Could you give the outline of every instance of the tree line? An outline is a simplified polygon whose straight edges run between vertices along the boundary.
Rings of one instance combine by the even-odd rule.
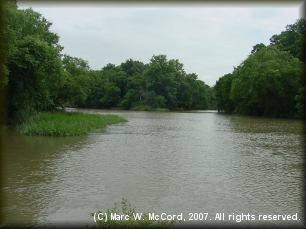
[[[119,107],[123,109],[137,109],[137,107],[146,107],[149,109],[163,108],[172,109],[205,109],[209,107],[210,103],[210,94],[212,94],[212,88],[207,85],[202,81],[198,79],[196,73],[188,74],[184,71],[183,64],[176,59],[167,59],[166,55],[153,55],[148,65],[136,60],[129,59],[117,66],[110,63],[105,66],[100,70],[90,70],[87,62],[79,58],[72,57],[65,54],[62,59],[63,67],[66,77],[65,90],[62,90],[63,96],[62,104],[72,104],[73,106],[91,108],[106,108]]]
[[[267,46],[261,43],[255,45],[246,59],[230,73],[226,74],[218,79],[214,87],[217,108],[219,112],[236,113],[246,115],[250,115],[274,117],[305,117],[305,106],[306,102],[305,97],[305,47],[306,23],[305,19],[299,19],[293,24],[287,25],[285,30],[279,34],[273,35],[270,39],[270,44]]]
[[[286,30],[277,35],[273,35],[270,40],[270,45],[266,46],[262,43],[255,45],[247,58],[231,72],[219,78],[213,88],[198,79],[197,73],[185,73],[183,64],[177,59],[167,59],[167,55],[153,55],[148,64],[129,58],[117,66],[110,63],[98,70],[92,70],[86,60],[66,54],[62,54],[63,48],[59,43],[59,36],[50,30],[52,24],[42,15],[30,8],[26,9],[19,9],[15,1],[9,1],[4,5],[3,16],[5,23],[4,35],[6,60],[4,67],[4,77],[1,81],[1,89],[7,92],[7,115],[9,123],[20,123],[39,111],[49,111],[59,107],[71,106],[76,107],[104,109],[112,108],[142,110],[162,109],[177,110],[206,109],[217,109],[221,112],[277,117],[305,117],[305,49],[305,19],[299,19],[294,24],[286,26]]]
[[[115,107],[123,109],[154,109],[161,108],[173,110],[194,109],[206,109],[214,106],[213,88],[201,81],[195,73],[188,74],[184,70],[183,64],[176,59],[167,59],[166,55],[153,55],[149,63],[145,64],[140,61],[129,59],[117,66],[110,63],[98,70],[90,69],[88,62],[81,58],[73,57],[67,54],[62,54],[63,47],[59,43],[59,36],[50,30],[52,23],[32,9],[19,9],[15,1],[9,1],[5,6],[5,19],[6,55],[4,88],[7,92],[8,109],[7,110],[9,122],[14,123],[20,123],[37,112],[53,110],[57,107],[71,106],[89,108],[111,108]]]

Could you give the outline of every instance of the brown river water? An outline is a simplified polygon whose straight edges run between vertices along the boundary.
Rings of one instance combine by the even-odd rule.
[[[129,122],[112,125],[101,131],[95,131],[85,136],[63,137],[22,136],[13,131],[6,133],[4,140],[3,196],[5,205],[0,207],[5,216],[6,225],[43,226],[58,226],[73,225],[84,226],[94,224],[90,212],[104,211],[125,198],[136,207],[136,213],[154,212],[158,214],[173,215],[181,214],[186,221],[177,225],[260,226],[272,227],[305,226],[303,203],[304,163],[302,142],[304,132],[302,120],[279,119],[218,114],[214,111],[168,112],[118,111],[82,109],[68,109],[68,111],[79,111],[87,113],[116,114],[126,118]],[[292,220],[272,219],[273,215],[293,216]]]

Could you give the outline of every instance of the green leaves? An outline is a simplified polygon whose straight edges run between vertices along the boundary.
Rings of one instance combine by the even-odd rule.
[[[254,45],[252,50],[251,53],[252,54],[258,51],[262,48],[263,48],[267,47],[262,43],[258,43],[260,44],[256,44],[255,47]]]
[[[288,53],[278,50],[276,47],[271,46],[261,49],[251,55],[234,71],[232,75],[228,75],[218,81],[215,88],[218,101],[218,108],[227,111],[233,111],[226,106],[230,105],[234,105],[234,111],[238,113],[250,115],[279,116],[283,117],[288,116],[293,116],[296,111],[294,98],[298,92],[298,79],[302,73],[302,63],[297,59],[293,57]],[[225,83],[225,78],[232,79],[231,83]]]
[[[39,111],[48,110],[55,106],[55,100],[57,96],[59,86],[61,85],[62,70],[60,56],[59,52],[61,49],[57,43],[59,39],[57,35],[48,30],[52,24],[45,19],[42,15],[30,9],[20,10],[12,4],[8,3],[6,9],[7,22],[5,32],[7,39],[7,62],[6,64],[8,72],[8,113],[11,122],[21,122],[27,117]]]
[[[186,75],[183,64],[176,59],[167,60],[166,55],[153,55],[148,65],[141,62],[129,59],[117,66],[110,63],[98,71],[91,70],[87,61],[66,54],[61,56],[62,47],[58,44],[59,38],[57,34],[50,31],[51,23],[39,13],[31,9],[19,10],[15,4],[7,3],[5,7],[7,21],[5,32],[7,43],[6,51],[7,55],[6,72],[8,77],[2,83],[7,84],[9,109],[9,116],[12,122],[21,122],[31,115],[41,111],[51,110],[58,106],[63,108],[67,105],[81,107],[102,108],[121,107],[125,109],[131,109],[142,106],[149,110],[162,108],[175,109],[207,109],[209,98],[209,87],[194,74]]]
[[[239,84],[235,85],[232,87],[233,75],[234,74],[227,74],[222,77],[221,76],[214,87],[215,94],[216,98],[216,105],[219,112],[222,111],[229,113],[233,112],[234,108],[234,104],[233,100],[236,96],[235,93],[231,93],[231,89],[235,92],[239,92],[242,88],[238,88],[241,86]],[[236,89],[232,89],[232,88],[234,88]]]
[[[208,106],[207,89],[203,81],[197,80],[197,75],[187,75],[183,69],[183,65],[177,60],[167,60],[166,55],[160,55],[156,56],[154,55],[145,74],[147,84],[147,91],[153,91],[158,96],[163,96],[165,104],[168,108],[173,109],[180,107],[186,109],[204,109]]]
[[[157,96],[154,91],[150,91],[147,96],[147,104],[153,108],[164,108],[165,106],[164,100],[165,101],[164,97],[160,95],[161,96]]]
[[[270,40],[270,45],[266,46],[262,43],[256,44],[248,57],[235,69],[232,74],[227,74],[219,79],[214,87],[218,111],[232,112],[249,115],[253,115],[279,117],[293,117],[297,115],[297,110],[299,118],[305,116],[305,78],[303,73],[305,73],[305,59],[303,54],[306,32],[306,19],[298,19],[295,24],[286,26],[286,30],[278,35],[273,35]]]
[[[148,65],[145,65],[141,62],[130,59],[118,66],[110,63],[103,67],[100,73],[101,79],[99,93],[92,91],[88,96],[87,104],[92,104],[93,94],[100,94],[100,98],[95,97],[98,101],[101,108],[107,108],[119,106],[124,109],[133,109],[133,107],[147,107],[149,110],[163,108],[178,109],[207,109],[209,97],[208,90],[209,86],[202,81],[198,80],[196,74],[186,75],[182,64],[177,60],[167,60],[166,55],[153,56]]]
[[[276,47],[280,50],[289,52],[291,55],[295,57],[300,59],[301,61],[305,61],[305,59],[303,53],[305,51],[305,47],[306,25],[306,20],[303,18],[297,20],[294,24],[287,25],[286,27],[286,31],[281,32],[281,34],[276,35],[278,34],[273,35],[270,39],[270,45]]]
[[[105,89],[105,93],[104,96],[100,99],[100,103],[101,101],[103,107],[108,108],[115,107],[120,101],[120,88],[118,88],[114,83],[108,82],[110,83],[105,84],[104,91]]]
[[[57,100],[60,106],[68,102],[72,103],[74,105],[83,105],[85,102],[90,92],[90,89],[94,83],[93,78],[89,76],[90,72],[90,68],[87,61],[80,58],[73,57],[65,54],[62,59],[63,71],[63,80],[62,84],[60,88],[60,93]]]
[[[38,40],[33,36],[27,36],[17,42],[16,41],[17,52],[15,52],[8,64],[9,74],[9,82],[8,86],[9,90],[9,114],[17,118],[19,110],[26,109],[30,106],[33,111],[39,111],[48,109],[55,104],[53,101],[56,96],[56,88],[59,87],[61,79],[61,63],[57,51],[44,42]]]

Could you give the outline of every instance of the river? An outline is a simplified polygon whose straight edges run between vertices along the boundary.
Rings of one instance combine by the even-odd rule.
[[[129,122],[111,125],[102,131],[95,131],[86,136],[60,137],[22,136],[11,130],[6,134],[4,140],[3,196],[5,203],[1,208],[5,216],[7,225],[42,226],[89,225],[94,223],[90,212],[104,211],[125,198],[136,207],[136,212],[142,213],[149,212],[172,214],[182,214],[186,221],[177,225],[204,225],[237,226],[241,225],[280,226],[305,226],[303,211],[303,203],[304,163],[302,142],[304,132],[302,120],[279,119],[219,114],[214,111],[167,112],[123,111],[84,109],[71,109],[69,111],[104,114],[117,114],[126,118]],[[263,220],[264,215],[297,215],[297,220]],[[206,220],[189,221],[190,213],[208,213]],[[225,219],[216,218],[224,213]]]

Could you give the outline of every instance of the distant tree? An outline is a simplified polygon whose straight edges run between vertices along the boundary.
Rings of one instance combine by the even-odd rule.
[[[186,74],[183,79],[180,79],[178,91],[177,95],[178,105],[177,103],[178,108],[182,108],[188,110],[192,109],[193,99],[193,94],[192,89],[193,79],[191,75],[195,75],[196,79],[197,78],[196,74]]]
[[[150,91],[147,96],[146,99],[146,103],[153,108],[161,108],[165,107],[164,98],[164,97],[160,95],[161,96],[157,96],[154,91]]]
[[[305,118],[306,116],[306,64],[304,61],[303,68],[303,72],[298,79],[299,85],[298,93],[295,98],[297,111],[297,116],[303,118]]]
[[[206,89],[207,87],[209,101],[208,108],[209,109],[215,110],[216,108],[216,100],[215,95],[214,88],[209,86],[210,85],[206,85]]]
[[[147,89],[149,91],[154,91],[157,96],[163,96],[165,99],[165,103],[168,108],[175,108],[177,105],[177,100],[176,96],[178,91],[179,84],[176,79],[176,75],[177,71],[176,67],[175,62],[171,61],[171,62],[167,60],[166,55],[160,55],[156,56],[154,54],[150,61],[149,67],[145,73]]]
[[[119,103],[119,107],[123,107],[122,108],[127,110],[130,109],[137,100],[138,98],[137,93],[135,89],[129,89],[125,95],[124,96],[123,100]]]
[[[143,74],[144,70],[145,70],[145,66],[142,62],[138,61],[135,61],[130,58],[131,59],[125,60],[127,61],[123,63],[122,62],[120,66],[126,74],[126,75],[128,78],[133,76],[137,74]]]
[[[93,108],[97,109],[101,108],[101,104],[100,100],[103,96],[104,90],[104,82],[102,78],[102,75],[101,70],[90,70],[87,74],[90,80],[89,91],[87,98],[85,102],[84,107]]]
[[[120,98],[122,99],[124,96],[126,92],[127,82],[127,78],[126,74],[120,66],[116,66],[111,64],[108,64],[107,66],[102,69],[104,69],[102,72],[102,76],[105,81],[105,83],[110,82],[111,82],[117,87],[120,89]]]
[[[104,93],[102,98],[100,99],[101,105],[103,108],[107,108],[116,107],[120,102],[120,88],[118,88],[115,84],[111,82],[107,82],[104,87]]]
[[[104,71],[111,70],[112,70],[116,68],[116,65],[112,64],[113,63],[109,63],[101,69]]]
[[[209,96],[207,86],[203,81],[197,79],[197,75],[193,73],[194,74],[189,75],[190,90],[191,96],[191,101],[192,101],[190,109],[207,109],[209,104]]]
[[[234,77],[233,74],[229,73],[230,74],[226,74],[218,79],[214,87],[215,96],[216,98],[216,104],[218,112],[224,112],[229,113],[233,112],[235,107],[235,103],[231,100],[230,95],[232,85],[233,77]]]
[[[262,48],[265,48],[267,46],[262,43],[258,43],[260,44],[256,44],[255,47],[254,45],[252,50],[251,53],[252,54],[258,51]]]
[[[70,103],[76,106],[84,106],[86,100],[90,92],[90,88],[93,83],[89,75],[90,68],[88,62],[81,58],[73,57],[69,55],[65,54],[62,59],[62,63],[64,71],[63,84],[61,85],[60,92],[58,100],[59,101],[59,105],[63,107],[65,103],[69,102]]]
[[[88,61],[86,61],[81,58],[73,57],[67,54],[64,54],[62,61],[65,71],[69,72],[72,75],[79,75],[89,71],[90,69]]]
[[[127,91],[120,105],[122,107],[125,109],[129,109],[133,106],[137,104],[141,104],[145,102],[148,92],[146,88],[146,81],[144,76],[140,74],[135,74],[137,75],[130,76],[127,80],[127,88],[126,86]]]

